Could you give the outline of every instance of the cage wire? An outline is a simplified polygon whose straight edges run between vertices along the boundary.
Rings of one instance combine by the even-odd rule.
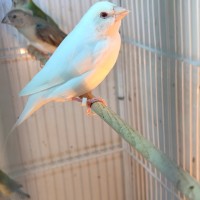
[[[157,147],[164,152],[181,167],[200,182],[200,70],[199,66],[200,60],[200,39],[199,32],[200,22],[199,1],[181,0],[174,1],[144,0],[122,0],[115,2],[127,8],[131,11],[128,17],[123,21],[121,29],[122,45],[119,58],[114,69],[106,79],[95,91],[96,95],[103,97],[111,108],[119,113],[121,117],[135,129],[141,133]],[[165,177],[124,141],[108,126],[96,116],[88,118],[85,114],[85,109],[75,103],[50,103],[38,111],[28,120],[22,124],[10,138],[5,157],[0,160],[7,172],[24,186],[24,190],[28,192],[33,200],[39,199],[100,200],[133,200],[181,200],[185,199]],[[0,112],[0,137],[1,147],[5,137],[25,105],[26,99],[18,97],[18,93],[23,87],[40,69],[40,63],[28,54],[25,49],[29,42],[13,28],[7,25],[0,24],[1,29],[0,48]],[[74,0],[65,1],[35,0],[34,2],[38,5],[57,22],[61,29],[67,33],[71,31],[80,18],[95,1],[87,0],[82,1]],[[0,0],[0,14],[1,20],[11,6],[11,1]]]

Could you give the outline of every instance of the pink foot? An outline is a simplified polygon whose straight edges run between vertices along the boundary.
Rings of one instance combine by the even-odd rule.
[[[97,102],[101,102],[103,105],[107,106],[107,104],[105,100],[101,98],[93,97],[95,98],[89,99],[87,101],[87,108],[88,106],[87,110],[87,114],[89,115],[93,114],[91,107],[93,103]]]
[[[72,101],[82,102],[82,99],[79,97],[74,97],[73,96]]]

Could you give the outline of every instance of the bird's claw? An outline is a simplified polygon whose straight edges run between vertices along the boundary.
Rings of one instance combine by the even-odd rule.
[[[107,106],[107,104],[105,100],[101,98],[99,98],[95,97],[91,99],[87,99],[87,115],[94,115],[94,113],[93,113],[91,108],[92,104],[96,102],[100,102],[104,105]]]
[[[85,97],[82,98],[78,97],[73,97],[72,100],[74,101],[81,102],[82,104],[82,106],[87,106],[87,115],[94,115],[94,113],[93,113],[91,108],[92,104],[96,102],[100,102],[104,105],[107,106],[107,104],[105,100],[101,98],[93,97],[95,98],[88,99]]]

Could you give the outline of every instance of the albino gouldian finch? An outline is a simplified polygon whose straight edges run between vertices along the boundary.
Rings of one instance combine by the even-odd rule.
[[[48,54],[49,52],[51,55],[66,36],[67,35],[58,28],[59,27],[53,26],[43,19],[33,15],[20,9],[12,9],[11,11],[7,13],[5,17],[3,18],[2,23],[8,24],[13,26],[28,39],[33,46],[38,49],[44,53]]]
[[[22,185],[18,183],[7,175],[6,173],[1,170],[0,171],[0,199],[10,199],[11,195],[16,194],[19,198],[20,199],[26,199],[31,197],[29,196],[31,195],[27,194],[21,190],[22,186]]]
[[[44,12],[31,0],[12,0],[12,10],[14,7],[14,9],[18,8],[16,9],[21,9],[30,13],[34,16],[35,16],[39,17],[48,22],[48,23],[57,27],[57,25],[51,17],[49,16]]]
[[[101,1],[94,4],[87,12],[69,35],[62,42],[44,66],[22,90],[19,95],[22,96],[29,96],[26,106],[16,122],[15,127],[20,124],[32,114],[44,105],[51,101],[60,102],[76,100],[80,96],[91,91],[99,85],[105,78],[113,67],[117,59],[119,53],[121,42],[121,38],[119,33],[119,29],[121,24],[121,20],[128,14],[128,10],[106,1]]]

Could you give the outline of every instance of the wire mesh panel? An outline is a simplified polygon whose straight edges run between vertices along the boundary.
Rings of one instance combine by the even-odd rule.
[[[199,105],[200,105],[199,86],[200,74],[199,61],[200,57],[199,46],[199,1],[155,1],[136,0],[132,1],[122,1],[122,5],[129,8],[131,12],[127,20],[123,25],[123,36],[124,44],[121,53],[122,71],[123,75],[122,77],[124,88],[124,96],[125,116],[129,123],[169,156],[198,180],[200,180],[199,173],[200,162],[199,161],[199,149],[200,131],[199,124],[200,120],[199,116],[200,112]],[[132,183],[133,193],[131,194],[133,199],[184,199],[176,193],[171,185],[135,151],[126,145],[127,151],[134,160],[133,167],[129,170],[133,177]],[[129,165],[133,162],[129,160]],[[147,174],[147,169],[151,174]],[[137,164],[139,161],[142,165]],[[137,185],[133,184],[137,181]]]

